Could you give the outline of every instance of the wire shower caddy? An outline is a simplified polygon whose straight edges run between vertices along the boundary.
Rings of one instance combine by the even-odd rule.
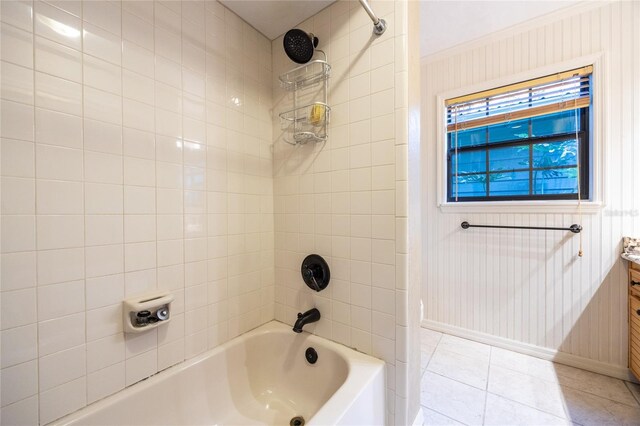
[[[292,108],[279,114],[282,129],[285,131],[283,140],[292,145],[303,144],[309,142],[321,142],[328,139],[328,126],[331,109],[328,103],[328,83],[331,67],[326,61],[318,59],[297,67],[279,76],[280,83],[282,88],[292,93]]]

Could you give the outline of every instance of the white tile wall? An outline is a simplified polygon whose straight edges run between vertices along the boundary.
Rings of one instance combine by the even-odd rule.
[[[377,14],[389,23],[387,31],[380,37],[373,36],[371,22],[357,1],[338,1],[298,26],[317,35],[331,65],[329,104],[332,108],[329,140],[325,143],[293,147],[283,142],[279,121],[274,120],[274,189],[275,211],[276,319],[292,324],[298,312],[317,306],[323,319],[307,327],[311,331],[387,361],[388,424],[408,424],[414,419],[408,419],[407,316],[407,225],[406,192],[407,180],[407,15],[408,3],[403,1],[379,1],[372,4]],[[311,252],[324,256],[331,268],[331,282],[325,291],[317,294],[306,287],[299,277],[300,262]],[[274,89],[274,106],[278,113],[287,109],[291,101],[278,85],[277,75],[295,66],[282,51],[282,37],[273,41]]]
[[[271,108],[272,104],[271,42],[215,1],[163,2],[141,1],[1,1],[1,92],[2,280],[1,291],[1,424],[44,424],[207,349],[274,317],[274,260]],[[122,335],[120,306],[122,298],[155,288],[169,288],[176,296],[172,323],[136,337]]]

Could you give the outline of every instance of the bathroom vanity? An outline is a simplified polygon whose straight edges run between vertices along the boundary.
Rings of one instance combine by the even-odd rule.
[[[622,257],[628,261],[629,316],[629,368],[636,378],[640,378],[640,261],[631,259],[623,255]]]

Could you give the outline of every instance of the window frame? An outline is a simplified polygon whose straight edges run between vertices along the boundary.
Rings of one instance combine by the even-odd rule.
[[[589,199],[582,199],[582,212],[587,214],[600,212],[606,204],[606,195],[603,189],[603,178],[606,174],[604,157],[607,153],[600,142],[606,138],[607,131],[603,117],[604,106],[608,104],[608,92],[606,88],[608,84],[606,54],[599,53],[529,70],[524,72],[455,89],[440,93],[435,96],[436,159],[437,207],[444,213],[570,213],[577,213],[577,200],[539,199],[512,200],[472,201],[450,202],[447,197],[447,157],[448,149],[446,100],[503,86],[510,85],[571,69],[575,69],[589,65],[593,66],[592,79],[592,100],[589,113],[589,123],[590,141],[588,149],[591,168],[589,175]]]
[[[526,195],[494,196],[490,195],[474,197],[458,197],[458,201],[453,193],[453,186],[448,185],[452,177],[451,162],[451,152],[455,149],[450,147],[449,132],[447,132],[447,162],[446,166],[447,172],[447,203],[459,203],[480,201],[489,202],[517,201],[552,200],[578,200],[578,194],[534,194]],[[590,113],[591,107],[579,108],[580,131],[578,133],[578,139],[580,172],[580,192],[582,200],[590,200],[590,167],[581,167],[585,164],[590,164]],[[488,153],[492,150],[506,147],[523,146],[531,146],[540,143],[560,141],[568,139],[575,139],[576,132],[571,132],[562,134],[490,143],[488,139],[485,144],[472,147],[458,147],[457,152],[485,151]],[[530,160],[529,167],[512,171],[527,171],[531,173],[534,169],[530,150]],[[487,170],[486,174],[490,174],[489,169],[490,162],[487,154]],[[546,169],[571,168],[570,167],[552,167]],[[533,182],[529,182],[530,188]],[[586,138],[587,143],[583,143]],[[535,170],[544,170],[540,168]]]

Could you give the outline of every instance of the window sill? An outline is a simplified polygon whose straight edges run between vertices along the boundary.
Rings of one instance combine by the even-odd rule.
[[[563,201],[495,201],[493,202],[476,202],[440,203],[439,208],[444,213],[551,213],[578,214],[578,208],[576,200],[571,202]],[[584,201],[581,206],[581,210],[583,214],[595,214],[600,212],[604,206],[601,202],[589,201]]]

